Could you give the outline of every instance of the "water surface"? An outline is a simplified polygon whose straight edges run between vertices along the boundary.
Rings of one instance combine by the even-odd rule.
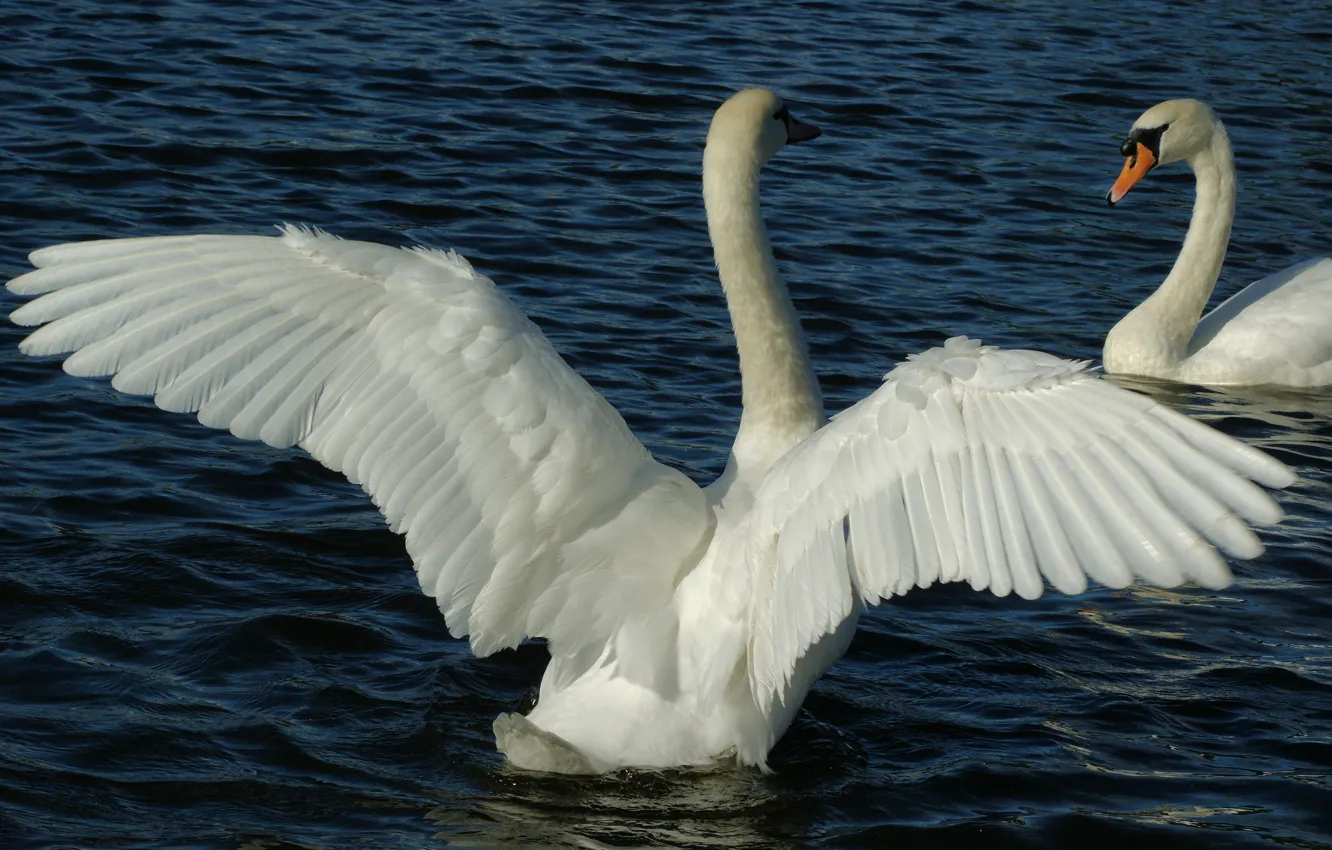
[[[719,472],[739,415],[735,358],[703,224],[697,167],[711,110],[736,87],[772,86],[825,137],[782,153],[765,174],[765,208],[781,264],[800,307],[831,411],[864,396],[896,360],[956,333],[1094,359],[1106,330],[1165,275],[1186,226],[1193,185],[1183,166],[1160,170],[1113,211],[1102,200],[1119,167],[1118,140],[1141,110],[1164,97],[1201,96],[1228,122],[1238,157],[1240,209],[1218,297],[1297,260],[1332,250],[1332,22],[1325,3],[1025,2],[774,3],[520,2],[21,2],[8,3],[0,79],[0,275],[21,273],[27,250],[65,240],[192,232],[258,233],[283,220],[320,225],[346,237],[457,248],[513,296],[661,459],[706,482]],[[951,586],[913,594],[869,613],[848,655],[816,688],[765,776],[743,771],[638,773],[588,779],[538,777],[506,769],[493,749],[492,717],[527,704],[545,661],[539,645],[477,661],[417,588],[406,553],[360,491],[301,454],[246,444],[16,353],[21,330],[3,325],[0,344],[0,844],[6,847],[304,848],[481,846],[826,847],[1332,846],[1332,498],[1329,396],[1148,387],[1166,401],[1269,448],[1303,478],[1280,498],[1290,517],[1228,591],[1134,589],[1023,603]]]

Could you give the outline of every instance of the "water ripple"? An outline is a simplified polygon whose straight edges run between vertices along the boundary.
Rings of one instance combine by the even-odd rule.
[[[1106,329],[1166,274],[1186,225],[1193,184],[1182,170],[1164,171],[1119,209],[1103,205],[1123,131],[1154,100],[1191,94],[1210,100],[1230,126],[1243,193],[1220,293],[1332,246],[1332,26],[1323,3],[1076,3],[899,0],[860,7],[814,0],[780,3],[513,2],[426,4],[297,0],[264,6],[173,0],[127,6],[75,1],[10,9],[0,70],[1,272],[19,274],[27,250],[63,240],[176,232],[259,232],[282,220],[322,225],[346,237],[457,248],[510,292],[661,458],[705,481],[719,473],[739,412],[735,356],[702,220],[698,167],[707,116],[736,86],[771,85],[826,136],[780,157],[765,174],[765,211],[833,410],[864,396],[896,360],[957,332],[1094,359]],[[1086,843],[1332,847],[1332,695],[1329,405],[1321,395],[1135,386],[1270,450],[1301,473],[1265,555],[1225,593],[1136,589],[1022,603],[942,587],[875,610],[774,753],[775,776],[733,770],[624,773],[590,780],[533,776],[506,769],[494,751],[491,718],[528,703],[545,661],[540,645],[477,661],[417,589],[406,554],[358,490],[304,456],[243,444],[17,354],[18,328],[0,326],[0,544],[0,831],[9,847],[682,846],[701,847],[1068,846]]]

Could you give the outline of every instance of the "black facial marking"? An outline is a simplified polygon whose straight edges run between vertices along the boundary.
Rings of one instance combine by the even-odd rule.
[[[786,143],[793,143],[807,141],[819,137],[823,131],[811,124],[804,123],[792,117],[787,107],[783,106],[773,114],[773,118],[782,122],[786,130]]]
[[[1122,155],[1126,157],[1136,157],[1137,144],[1142,144],[1152,153],[1154,158],[1159,160],[1160,156],[1159,148],[1161,136],[1170,125],[1166,123],[1153,128],[1138,128],[1131,131],[1122,143],[1120,150]]]

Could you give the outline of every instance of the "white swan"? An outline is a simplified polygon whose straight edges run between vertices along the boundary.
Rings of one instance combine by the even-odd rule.
[[[1126,316],[1107,334],[1103,356],[1106,371],[1218,386],[1270,384],[1310,387],[1332,384],[1332,259],[1320,258],[1301,263],[1249,285],[1199,320],[1218,278],[1227,247],[1235,210],[1236,186],[1231,147],[1226,130],[1205,103],[1189,99],[1163,102],[1146,111],[1134,124],[1121,149],[1127,159],[1119,178],[1107,194],[1107,202],[1114,205],[1155,166],[1185,159],[1196,175],[1196,200],[1188,233],[1172,270],[1156,292]]]
[[[38,269],[8,284],[16,294],[48,293],[14,312],[15,323],[42,326],[21,344],[28,355],[64,354],[72,375],[107,375],[125,393],[155,393],[157,405],[277,446],[296,445],[364,487],[406,542],[424,591],[437,599],[450,628],[483,654],[545,636],[552,657],[530,716],[504,715],[494,723],[498,747],[519,767],[570,772],[707,763],[725,755],[760,768],[814,681],[845,651],[863,605],[938,582],[963,581],[1001,595],[1041,596],[1044,578],[1066,594],[1083,591],[1090,579],[1118,588],[1138,577],[1163,585],[1226,585],[1230,571],[1204,538],[1237,558],[1256,557],[1262,545],[1241,519],[1275,523],[1282,513],[1248,478],[1279,488],[1294,480],[1289,470],[1262,453],[1085,372],[1084,365],[1029,351],[1000,351],[959,337],[896,368],[874,394],[828,423],[792,303],[775,265],[759,209],[759,168],[786,143],[814,137],[769,91],[748,89],[727,100],[713,119],[704,156],[704,197],[718,270],[730,309],[743,379],[743,415],[725,473],[706,490],[652,459],[612,408],[564,363],[532,323],[457,254],[346,241],[288,226],[278,237],[204,235],[100,241],[43,248],[31,256]]]

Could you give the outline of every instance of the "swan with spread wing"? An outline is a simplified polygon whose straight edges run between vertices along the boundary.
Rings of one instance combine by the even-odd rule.
[[[1203,316],[1223,265],[1235,212],[1236,178],[1228,132],[1206,104],[1192,98],[1158,103],[1136,120],[1120,151],[1127,158],[1118,179],[1106,195],[1113,207],[1153,168],[1183,159],[1195,173],[1196,197],[1190,226],[1174,266],[1155,292],[1111,329],[1104,344],[1103,357],[1106,371],[1216,386],[1269,384],[1308,388],[1332,384],[1332,258],[1310,259],[1251,284]]]
[[[69,355],[64,369],[80,376],[112,375],[114,386],[243,437],[303,449],[365,489],[406,544],[424,591],[436,599],[450,629],[483,655],[541,636],[551,655],[534,710],[494,721],[498,748],[520,767],[572,773],[701,764],[728,757],[761,768],[811,686],[846,649],[863,606],[939,582],[965,581],[978,590],[1038,598],[1047,583],[1065,593],[1134,582],[1222,587],[1232,578],[1216,547],[1235,558],[1253,558],[1263,547],[1245,522],[1276,523],[1282,512],[1256,484],[1285,487],[1294,475],[1275,459],[1096,376],[1081,364],[1030,351],[1002,351],[959,336],[896,367],[873,394],[828,422],[793,304],[776,266],[759,207],[759,169],[785,145],[818,136],[767,90],[745,90],[718,108],[707,137],[703,183],[706,215],[741,363],[743,412],[724,474],[706,489],[653,459],[610,405],[564,363],[535,326],[458,254],[354,242],[288,226],[275,237],[204,235],[111,240],[54,246],[32,254],[37,269],[8,284],[17,294],[42,296],[13,312],[15,323],[41,326],[21,343],[30,355]]]

